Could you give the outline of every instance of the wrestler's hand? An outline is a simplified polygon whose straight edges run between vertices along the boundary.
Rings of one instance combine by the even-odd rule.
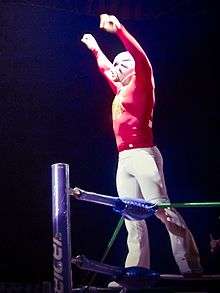
[[[90,34],[84,34],[81,40],[87,47],[89,50],[93,51],[97,51],[99,48],[98,44],[94,37]]]
[[[120,30],[121,25],[119,21],[115,16],[106,14],[101,14],[100,17],[100,28],[103,29],[108,32],[112,33],[116,33],[119,28]]]

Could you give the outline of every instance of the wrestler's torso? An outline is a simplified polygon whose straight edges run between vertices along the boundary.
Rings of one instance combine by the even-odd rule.
[[[149,147],[153,146],[152,121],[154,101],[154,86],[153,81],[145,81],[141,82],[137,80],[136,76],[134,75],[128,85],[121,87],[113,100],[112,109],[113,128],[116,140],[116,143],[119,151],[127,149],[143,147]]]

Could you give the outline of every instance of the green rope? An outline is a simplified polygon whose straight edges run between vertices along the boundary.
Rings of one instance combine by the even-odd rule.
[[[105,260],[115,240],[124,222],[124,217],[122,216],[119,221],[114,231],[110,240],[102,257],[100,262],[103,263]],[[97,274],[95,273],[92,277],[89,283],[89,286],[91,286],[94,281]]]
[[[205,207],[220,207],[220,202],[185,202],[181,203],[165,203],[157,204],[157,207],[162,208],[166,208],[170,207],[177,208],[189,208],[196,207],[200,208]]]

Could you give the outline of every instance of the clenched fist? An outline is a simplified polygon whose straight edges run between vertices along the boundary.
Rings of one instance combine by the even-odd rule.
[[[115,16],[106,14],[101,14],[100,17],[100,28],[103,29],[108,32],[115,33],[119,28],[120,30],[121,25],[119,21]]]
[[[81,40],[88,48],[89,50],[96,51],[100,48],[99,47],[96,40],[93,36],[92,34],[84,34]]]

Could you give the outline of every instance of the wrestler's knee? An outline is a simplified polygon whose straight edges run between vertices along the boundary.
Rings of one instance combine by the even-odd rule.
[[[145,233],[147,230],[147,228],[145,220],[137,221],[133,221],[125,220],[125,223],[127,230],[130,234],[134,233],[135,235],[137,232],[141,233]]]
[[[188,232],[189,232],[188,229],[180,217],[180,215],[173,209],[158,209],[155,214],[157,218],[161,220],[165,225],[168,231],[178,236],[185,237]]]
[[[148,237],[148,231],[146,223],[144,220],[140,221],[130,221],[126,220],[126,222],[125,222],[128,234],[128,240],[131,241],[141,241],[139,240],[146,238],[144,237]]]

